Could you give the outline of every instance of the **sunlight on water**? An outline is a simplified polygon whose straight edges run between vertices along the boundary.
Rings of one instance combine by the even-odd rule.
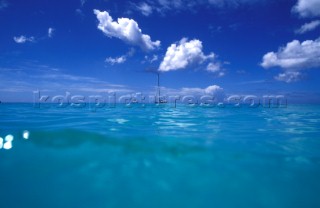
[[[27,140],[28,138],[29,140],[29,135],[30,135],[29,131],[25,130],[23,133],[23,138]]]
[[[124,119],[109,119],[110,122],[114,122],[120,124],[124,124],[128,122],[128,120]]]
[[[34,207],[47,207],[49,202],[54,207],[83,207],[84,199],[88,198],[92,199],[86,207],[140,207],[144,208],[177,207],[250,207],[285,208],[319,207],[320,177],[320,106],[292,106],[285,109],[231,109],[189,108],[181,106],[177,109],[163,108],[130,109],[126,108],[102,109],[95,113],[78,109],[35,109],[27,105],[13,104],[0,106],[2,117],[0,123],[2,131],[1,136],[6,135],[0,142],[0,149],[11,149],[11,151],[0,151],[0,193],[3,198],[19,197],[19,201],[1,201],[3,207],[27,207],[35,204],[30,200],[36,195],[39,199]],[[20,187],[29,187],[27,192]]]
[[[3,139],[4,138],[0,137],[0,149],[2,149],[3,145]]]
[[[7,135],[4,140],[5,140],[5,143],[3,144],[3,148],[7,150],[11,149],[12,147],[12,142],[14,139],[15,138],[11,135]]]

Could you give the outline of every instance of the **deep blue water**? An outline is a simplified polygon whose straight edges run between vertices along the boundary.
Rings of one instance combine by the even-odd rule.
[[[231,108],[213,108],[178,106],[174,108],[167,106],[156,108],[152,106],[127,108],[123,106],[99,109],[95,113],[89,109],[59,108],[38,109],[29,104],[0,104],[0,138],[10,134],[14,136],[11,149],[0,149],[0,207],[6,208],[15,207],[49,208],[64,207],[72,208],[89,207],[131,207],[152,208],[167,207],[254,208],[297,208],[320,207],[320,105],[290,105],[286,108]],[[28,141],[22,138],[23,130],[27,130],[31,133]]]

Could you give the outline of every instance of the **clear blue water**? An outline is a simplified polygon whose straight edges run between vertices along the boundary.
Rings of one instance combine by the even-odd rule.
[[[144,208],[177,207],[197,207],[290,208],[320,207],[320,105],[290,105],[286,108],[201,108],[192,108],[185,106],[155,108],[151,106],[144,108],[126,108],[122,106],[100,109],[96,112],[92,112],[88,109],[59,108],[39,109],[33,108],[32,104],[0,104],[0,138],[12,133],[14,137],[11,150],[0,149],[0,206],[5,208],[16,207],[66,207],[70,208],[89,207],[140,207]],[[27,140],[22,139],[23,130],[28,130],[31,137]]]

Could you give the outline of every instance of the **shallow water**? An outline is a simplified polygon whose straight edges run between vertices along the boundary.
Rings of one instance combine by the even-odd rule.
[[[320,207],[320,115],[320,105],[290,105],[286,108],[231,108],[213,108],[178,106],[174,108],[167,106],[157,108],[151,105],[144,108],[138,107],[128,108],[120,105],[114,108],[103,108],[93,112],[88,108],[79,109],[71,108],[35,108],[30,104],[0,104],[0,138],[10,134],[14,136],[11,149],[0,149],[0,191],[1,207],[142,207],[150,208],[167,207],[274,207],[284,208]],[[30,134],[28,141],[22,138],[23,130],[28,130]]]

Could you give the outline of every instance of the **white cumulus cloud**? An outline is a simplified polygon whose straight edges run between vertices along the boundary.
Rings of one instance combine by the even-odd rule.
[[[307,32],[313,31],[314,30],[318,27],[320,26],[320,20],[315,20],[313,21],[312,21],[303,25],[297,30],[294,32],[297,34],[303,34]]]
[[[139,28],[138,24],[135,20],[127,18],[120,18],[116,21],[114,21],[107,11],[94,10],[94,13],[99,21],[98,28],[100,30],[109,37],[114,37],[122,40],[131,45],[138,46],[143,50],[148,51],[154,50],[160,47],[160,41],[152,41],[150,36],[142,33],[141,29]]]
[[[186,68],[191,66],[194,64],[201,64],[208,60],[214,61],[215,57],[215,53],[211,53],[208,55],[203,54],[203,46],[201,41],[196,39],[190,40],[184,38],[178,42],[180,43],[175,43],[168,47],[165,56],[160,65],[158,70],[164,72],[172,71]],[[221,68],[219,63],[210,62],[206,69],[211,72],[220,72]]]
[[[305,69],[318,68],[320,67],[320,38],[319,38],[315,40],[308,40],[301,42],[297,40],[292,40],[294,41],[287,43],[286,47],[282,47],[276,52],[270,52],[264,55],[262,60],[261,66],[265,68],[278,67],[282,68],[286,73],[280,74],[276,77],[277,80],[289,82],[298,81],[301,77],[300,71]]]
[[[301,43],[297,40],[292,40],[294,41],[287,43],[286,47],[282,47],[276,52],[270,52],[264,55],[263,60],[261,64],[264,68],[279,67],[286,69],[297,69],[295,70],[320,67],[320,37],[314,41],[312,40],[307,40]]]
[[[202,42],[196,39],[189,41],[185,38],[184,38],[177,44],[175,43],[168,47],[166,54],[161,64],[160,63],[159,71],[169,71],[174,70],[183,69],[196,62],[202,62],[206,58],[202,50]]]
[[[34,42],[35,40],[35,38],[33,36],[29,37],[28,37],[21,35],[22,36],[13,37],[13,39],[15,42],[20,44],[28,42]]]
[[[297,4],[293,7],[293,12],[297,13],[302,17],[313,17],[320,16],[320,1],[318,0],[298,0]]]
[[[210,94],[215,94],[219,92],[222,92],[223,90],[224,89],[217,85],[211,85],[213,86],[209,86],[205,89],[205,93]]]

